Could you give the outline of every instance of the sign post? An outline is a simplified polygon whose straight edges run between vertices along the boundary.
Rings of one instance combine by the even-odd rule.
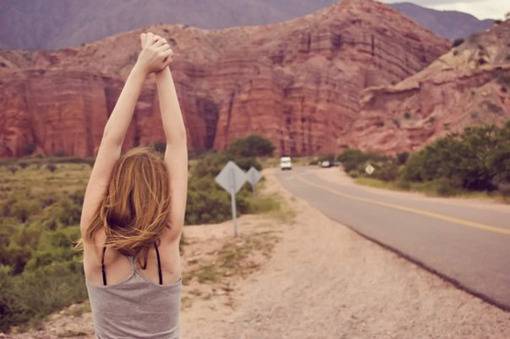
[[[230,193],[231,199],[231,204],[232,216],[234,227],[234,235],[237,237],[239,233],[237,224],[236,215],[236,202],[235,195],[243,185],[247,179],[246,174],[243,170],[236,165],[233,161],[229,161],[215,178],[215,181],[225,190]]]

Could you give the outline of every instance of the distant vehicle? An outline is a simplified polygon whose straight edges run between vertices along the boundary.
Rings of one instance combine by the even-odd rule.
[[[327,160],[323,160],[325,161],[322,161],[320,165],[321,165],[322,168],[327,168],[332,166],[331,162]]]
[[[285,157],[281,157],[280,160],[280,169],[283,170],[290,170],[292,169],[292,165],[291,158],[287,156]]]

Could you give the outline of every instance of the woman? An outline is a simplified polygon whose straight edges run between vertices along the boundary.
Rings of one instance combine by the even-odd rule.
[[[167,42],[161,37],[151,33],[141,34],[142,49],[104,129],[103,136],[85,193],[80,225],[82,235],[78,245],[83,248],[83,260],[86,283],[92,311],[97,338],[178,338],[181,279],[179,245],[184,219],[187,191],[188,160],[187,155],[186,132],[169,66],[173,53]],[[167,144],[163,159],[146,147],[137,147],[121,155],[121,148],[146,76],[155,73],[163,127]]]

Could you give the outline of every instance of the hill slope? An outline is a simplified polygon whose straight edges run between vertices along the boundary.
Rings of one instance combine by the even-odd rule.
[[[441,11],[423,7],[410,3],[405,2],[392,4],[393,7],[414,20],[421,25],[430,29],[436,34],[447,38],[453,40],[457,38],[463,38],[475,33],[483,31],[490,28],[495,21],[488,19],[484,20],[480,20],[469,14],[457,11]]]

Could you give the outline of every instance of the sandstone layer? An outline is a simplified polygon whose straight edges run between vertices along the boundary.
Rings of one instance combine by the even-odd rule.
[[[361,114],[352,127],[351,141],[354,145],[365,150],[380,151],[391,154],[418,149],[438,138],[449,133],[460,132],[467,126],[485,124],[494,124],[500,126],[510,118],[510,19],[487,31],[471,36],[462,44],[454,48],[420,72],[392,86],[383,86],[366,89],[361,102]]]
[[[188,130],[190,148],[197,151],[211,148],[222,149],[236,138],[255,132],[269,138],[275,145],[279,153],[292,155],[337,152],[352,142],[351,129],[359,113],[361,92],[367,87],[396,83],[418,72],[449,49],[449,43],[387,6],[371,0],[345,0],[340,3],[303,17],[275,24],[214,30],[204,30],[184,25],[158,25],[110,37],[81,47],[50,51],[0,51],[0,122],[0,157],[22,156],[32,148],[45,155],[58,154],[94,156],[102,129],[120,91],[123,81],[136,60],[139,47],[139,33],[148,29],[162,35],[173,44],[176,56],[172,69]],[[150,79],[135,111],[135,121],[126,140],[126,145],[147,144],[163,140],[154,81]]]

